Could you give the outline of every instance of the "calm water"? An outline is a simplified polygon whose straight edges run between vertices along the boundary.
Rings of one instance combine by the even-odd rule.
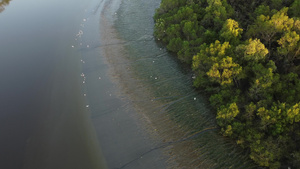
[[[1,1],[0,26],[0,131],[0,168],[7,169],[34,168],[100,168],[102,164],[98,143],[93,129],[89,121],[85,106],[84,98],[81,91],[82,85],[80,63],[81,54],[75,47],[77,34],[85,16],[87,8],[92,5],[92,1],[70,0],[59,1],[31,0],[22,1],[18,0],[6,1]]]

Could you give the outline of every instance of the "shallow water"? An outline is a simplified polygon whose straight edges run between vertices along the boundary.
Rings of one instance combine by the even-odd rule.
[[[109,61],[112,56],[122,55],[121,45],[118,45],[119,39],[112,38],[116,35],[111,26],[112,21],[116,20],[117,15],[115,14],[120,5],[120,0],[105,0],[100,2],[94,1],[94,8],[86,10],[96,12],[87,12],[87,20],[82,28],[83,35],[78,39],[78,43],[81,47],[82,57],[82,69],[84,88],[84,95],[87,99],[88,110],[90,111],[92,120],[98,136],[99,141],[103,151],[107,164],[109,168],[151,168],[155,169],[160,168],[166,168],[165,157],[159,150],[147,154],[143,154],[153,148],[155,142],[151,140],[151,137],[145,131],[137,113],[134,109],[125,96],[120,96],[121,90],[119,86],[115,81],[111,72],[114,67]],[[98,26],[92,24],[101,21]]]
[[[174,168],[256,168],[245,152],[234,143],[220,135],[215,120],[214,113],[210,110],[207,100],[201,92],[195,90],[192,86],[192,73],[188,67],[182,64],[163,47],[156,42],[153,36],[153,17],[155,9],[159,6],[160,0],[146,1],[148,0],[123,0],[119,10],[117,12],[117,18],[114,23],[118,36],[122,41],[123,50],[119,56],[112,58],[111,64],[118,68],[113,70],[113,74],[121,89],[121,96],[127,96],[136,111],[144,117],[144,125],[147,126],[148,132],[152,133],[158,140],[152,150],[162,150],[168,157],[169,167]]]

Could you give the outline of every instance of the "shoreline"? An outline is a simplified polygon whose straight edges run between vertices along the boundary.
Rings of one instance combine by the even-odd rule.
[[[119,9],[117,11],[111,10],[109,11],[111,4],[107,4],[109,7],[102,11],[100,19],[100,26],[101,42],[105,42],[101,46],[101,54],[104,58],[105,65],[108,65],[108,70],[107,75],[115,86],[114,95],[124,103],[124,112],[130,117],[126,118],[122,117],[118,119],[129,121],[134,124],[129,126],[124,124],[124,131],[128,130],[128,133],[120,137],[125,140],[130,139],[130,142],[125,142],[121,151],[127,151],[127,156],[131,157],[127,163],[123,163],[120,168],[124,168],[128,167],[139,168],[135,163],[140,163],[137,161],[143,161],[147,168],[167,168],[166,163],[169,158],[167,154],[164,153],[159,149],[154,148],[159,145],[160,140],[155,133],[149,132],[153,129],[149,130],[151,121],[145,114],[140,113],[136,106],[132,101],[131,95],[126,88],[126,85],[135,85],[124,83],[123,79],[129,78],[135,82],[134,78],[130,75],[133,75],[127,70],[131,69],[126,65],[126,47],[124,46],[127,42],[119,38],[118,33],[114,26],[114,22],[118,19],[115,18]],[[114,126],[112,131],[117,130],[119,126]],[[131,149],[127,149],[134,146],[135,144],[135,147]],[[135,151],[139,152],[135,156]],[[119,118],[113,116],[110,118]],[[127,144],[128,148],[124,148]],[[139,167],[146,167],[142,165]],[[143,139],[147,138],[147,140]]]
[[[150,94],[139,80],[135,78],[134,73],[131,72],[130,67],[131,61],[127,58],[126,45],[127,42],[119,38],[119,34],[115,27],[114,22],[112,25],[105,17],[101,17],[101,22],[106,24],[101,24],[100,28],[102,37],[101,41],[106,43],[102,47],[104,51],[103,54],[106,59],[109,66],[109,75],[114,83],[118,86],[119,90],[117,95],[125,101],[132,105],[140,124],[140,128],[146,131],[151,138],[150,138],[155,144],[150,151],[161,150],[165,156],[168,168],[197,167],[189,164],[190,159],[196,159],[198,153],[194,151],[195,146],[192,140],[183,141],[179,143],[179,141],[186,137],[186,129],[181,128],[165,114],[158,115],[155,111],[153,107],[163,107],[162,103],[155,102],[151,101],[153,96]],[[139,100],[149,100],[150,104],[146,107],[142,107],[138,104]],[[180,156],[183,152],[186,156]]]
[[[182,76],[186,75],[180,71],[156,72],[154,69],[166,71],[162,67],[177,69],[176,64],[167,65],[166,61],[173,62],[156,44],[154,48],[150,46],[153,41],[149,32],[152,29],[148,27],[135,28],[134,26],[138,26],[138,17],[134,20],[129,20],[133,17],[128,17],[124,21],[126,14],[130,14],[139,15],[140,5],[148,6],[146,2],[137,1],[135,5],[132,5],[133,1],[123,1],[125,4],[124,11],[118,10],[117,15],[124,20],[115,20],[114,22],[101,25],[103,33],[103,42],[107,42],[101,47],[105,50],[103,52],[109,66],[109,73],[112,80],[119,89],[117,96],[132,106],[140,123],[142,128],[148,133],[155,144],[150,151],[158,150],[162,152],[167,160],[168,168],[210,168],[218,166],[237,167],[241,166],[251,168],[252,164],[244,156],[240,154],[241,150],[234,147],[234,144],[222,136],[215,130],[216,125],[204,103],[203,97],[197,93],[190,87],[186,87],[182,80],[178,80],[184,86],[177,86],[166,82],[170,81],[177,78],[167,73],[173,72]],[[196,128],[192,128],[187,124],[183,124],[190,122],[197,123]],[[160,92],[160,87],[164,89],[170,87],[169,93]],[[179,122],[173,115],[185,118]],[[141,16],[145,20],[149,19],[149,14]],[[146,41],[149,41],[149,46],[138,45],[134,46],[134,43],[148,45]],[[177,92],[173,89],[183,89],[183,91]],[[140,71],[152,71],[151,73],[139,72]],[[147,51],[139,53],[138,49]],[[184,106],[186,102],[191,108]],[[160,73],[165,73],[167,74],[160,76]],[[177,107],[182,105],[182,109]],[[165,61],[165,65],[161,64]],[[157,63],[157,67],[153,66]],[[140,30],[135,32],[135,29]],[[157,50],[156,52],[150,50]],[[189,78],[183,78],[185,80]]]
[[[109,37],[105,37],[105,38],[116,36],[109,44],[111,44],[110,47],[105,47],[111,49],[107,49],[106,53],[106,57],[107,61],[110,66],[109,74],[113,79],[114,83],[121,88],[117,95],[127,102],[132,105],[137,113],[137,117],[140,122],[141,126],[140,127],[144,130],[150,135],[152,140],[156,143],[150,151],[161,149],[168,164],[168,168],[180,168],[185,167],[190,168],[197,167],[189,164],[190,159],[195,159],[198,154],[194,150],[195,146],[191,140],[177,144],[177,142],[186,136],[185,129],[180,128],[176,123],[169,118],[169,116],[164,116],[167,114],[158,115],[152,107],[163,107],[163,104],[157,103],[152,102],[148,107],[142,107],[138,104],[139,100],[147,100],[147,99],[151,102],[149,91],[144,90],[138,80],[134,78],[133,74],[130,71],[130,67],[125,66],[130,63],[126,58],[118,57],[122,55],[115,54],[111,54],[110,51],[114,50],[115,51],[126,51],[122,46],[125,42],[117,38],[117,34],[113,27],[104,29],[112,32],[103,33]],[[183,152],[186,156],[180,156]],[[155,113],[151,113],[152,110]],[[132,80],[127,80],[130,78]],[[147,95],[146,97],[143,95]]]

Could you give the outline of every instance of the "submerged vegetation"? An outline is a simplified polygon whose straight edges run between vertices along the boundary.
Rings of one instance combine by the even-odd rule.
[[[251,0],[247,1],[227,0],[163,0],[154,17],[156,22],[154,33],[157,39],[165,44],[168,50],[177,54],[178,58],[183,62],[190,64],[195,74],[194,86],[204,90],[210,95],[209,102],[216,111],[216,119],[223,135],[235,139],[237,144],[249,151],[250,158],[255,161],[258,165],[271,168],[279,168],[287,165],[300,168],[300,145],[296,143],[300,142],[300,82],[299,78],[300,68],[300,0]]]

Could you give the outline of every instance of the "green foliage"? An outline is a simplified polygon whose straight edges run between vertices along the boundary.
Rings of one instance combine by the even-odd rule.
[[[160,18],[158,19],[157,19],[155,24],[154,35],[159,39],[157,40],[163,39],[166,35],[166,24],[164,19]]]
[[[207,43],[212,43],[216,40],[218,36],[217,32],[213,31],[214,30],[207,29],[204,34],[203,37],[204,41]]]
[[[257,110],[257,108],[256,103],[255,105],[252,101],[251,103],[245,106],[245,111],[243,119],[249,120],[252,121],[254,119],[256,110]]]
[[[286,7],[282,9],[276,13],[272,16],[271,20],[269,20],[270,24],[278,31],[280,32],[285,31],[289,31],[293,27],[294,21],[293,19],[288,17],[287,14],[288,8]]]
[[[196,76],[194,80],[194,87],[203,89],[210,95],[209,100],[216,113],[217,122],[221,128],[221,133],[225,136],[236,139],[236,143],[249,150],[249,157],[260,166],[276,169],[287,164],[296,168],[300,166],[300,146],[296,143],[300,141],[300,31],[300,0],[247,1],[225,0],[163,0],[154,18],[156,22],[154,32],[156,38],[166,44],[168,50],[177,53],[179,59],[184,62],[190,64]]]
[[[278,53],[282,55],[287,55],[291,52],[296,50],[297,51],[299,47],[299,45],[298,43],[300,39],[298,34],[294,31],[291,32],[289,31],[285,33],[285,34],[282,38],[278,40],[278,45],[279,43],[280,47],[278,47]]]
[[[194,12],[192,8],[188,7],[184,7],[186,8],[180,8],[176,14],[174,16],[174,20],[176,23],[180,23],[180,22],[185,20],[189,20],[194,22],[197,21],[197,16]]]
[[[207,73],[206,73],[209,78],[212,82],[216,82],[220,84],[221,85],[232,85],[234,80],[239,78],[238,76],[242,70],[242,66],[241,68],[239,64],[233,62],[232,58],[228,56],[226,56],[226,57],[220,60],[219,63],[214,63]]]
[[[300,94],[299,96],[300,90],[300,81],[297,74],[294,73],[290,73],[286,75],[281,75],[280,79],[274,86],[275,97],[276,96],[277,96],[279,101],[283,102],[294,103],[295,103],[300,100]]]
[[[272,9],[275,9],[280,10],[283,6],[283,0],[271,0],[269,5],[270,5]]]
[[[274,41],[273,39],[277,32],[273,25],[272,25],[270,21],[270,17],[268,16],[260,15],[260,17],[259,15],[255,21],[254,25],[251,25],[250,28],[247,33],[248,37],[250,37],[261,38],[264,42],[266,44],[269,46],[270,46],[271,42]]]
[[[223,105],[225,105],[229,102],[238,102],[240,99],[240,95],[239,97],[240,91],[238,90],[230,90],[232,89],[225,86],[221,86],[222,89],[217,91],[216,93],[211,95],[209,99],[210,102],[213,107],[217,108]]]
[[[299,106],[300,103],[297,103],[289,109],[287,111],[287,119],[292,125],[295,121],[296,123],[300,121],[300,115],[299,111],[300,111],[299,107],[300,105]]]
[[[159,9],[156,11],[159,13],[165,13],[170,12],[168,11],[175,9],[173,8],[177,8],[183,4],[184,3],[180,3],[180,0],[162,0],[162,2]]]
[[[170,25],[166,30],[167,40],[169,42],[173,39],[182,37],[181,36],[180,25],[178,24],[174,24]]]
[[[300,7],[300,0],[295,0],[291,6],[290,8],[292,15],[296,17],[300,17],[300,9],[299,11]]]
[[[179,50],[182,46],[183,42],[182,42],[181,38],[173,38],[173,40],[172,38],[167,46],[167,49],[173,52],[178,52]]]
[[[216,117],[220,126],[224,126],[229,123],[233,121],[235,117],[239,114],[239,110],[237,105],[236,103],[232,103],[230,104],[225,105],[227,106],[222,105],[218,110],[217,113],[217,117]]]
[[[183,61],[187,63],[191,63],[192,59],[192,50],[191,50],[189,41],[183,41],[182,44],[181,49],[178,53],[178,58]]]
[[[222,86],[225,85],[233,85],[233,82],[239,80],[240,78],[238,75],[241,73],[242,69],[239,64],[235,63],[232,58],[233,57],[225,56],[227,55],[230,48],[231,47],[228,42],[224,42],[222,45],[219,40],[214,43],[210,44],[210,47],[205,44],[204,44],[200,47],[201,49],[199,53],[193,57],[193,63],[192,67],[194,71],[198,74],[202,74],[203,76],[199,77],[200,79],[204,76],[207,77],[210,82],[211,80],[211,83],[216,83]],[[200,85],[196,83],[195,86],[200,86]],[[196,78],[196,82],[198,82],[197,78],[198,78],[198,75]],[[205,73],[206,75],[203,74]]]
[[[280,59],[287,64],[283,65],[283,66],[286,71],[292,67],[294,66],[294,62],[295,60],[300,58],[300,36],[294,31],[288,31],[277,41],[280,46],[277,49],[278,53],[281,57]]]
[[[228,42],[224,42],[222,45],[220,42],[221,41],[215,41],[215,43],[213,43],[208,46],[208,45],[204,43],[204,44],[200,46],[200,52],[196,55],[193,58],[193,64],[192,66],[193,70],[197,72],[197,70],[199,70],[208,71],[211,66],[212,66],[214,62],[223,58],[226,56],[227,49],[228,49],[231,47]]]
[[[250,146],[251,150],[250,157],[252,159],[256,162],[261,166],[270,167],[271,169],[275,169],[280,167],[280,163],[277,161],[281,156],[281,148],[276,143],[273,139],[269,138],[262,142],[262,141],[258,139],[256,141],[252,142]]]
[[[262,63],[260,63],[252,66],[252,71],[254,75],[250,84],[251,84],[249,88],[248,95],[249,93],[249,98],[254,101],[263,101],[265,105],[267,103],[268,103],[273,100],[267,100],[270,99],[274,99],[272,98],[272,92],[271,88],[273,84],[277,82],[279,79],[278,75],[273,73],[276,69],[274,62],[270,61],[266,68]]]
[[[254,12],[254,17],[257,18],[257,17],[262,15],[266,16],[270,16],[271,15],[271,11],[269,6],[261,5],[257,7]]]
[[[279,11],[275,13],[272,17],[263,15],[258,16],[253,25],[251,25],[249,30],[247,33],[248,37],[250,37],[261,38],[266,45],[270,48],[271,48],[271,43],[277,40],[275,35],[276,35],[283,32],[291,30],[294,24],[294,19],[288,17],[287,14],[288,8],[284,8]]]
[[[220,32],[220,36],[226,41],[231,43],[232,44],[238,44],[241,37],[241,35],[243,31],[243,29],[239,28],[239,23],[232,19],[227,19],[223,26],[222,30]]]
[[[292,161],[291,159],[293,166],[295,166],[296,168],[300,168],[300,152],[295,152],[293,153],[292,154]]]
[[[208,5],[205,9],[205,15],[202,21],[201,22],[204,27],[209,28],[214,28],[214,30],[220,30],[224,22],[227,18],[228,16],[227,11],[225,7],[222,3],[226,3],[226,1],[216,0],[207,0]]]
[[[261,43],[260,39],[254,39],[256,40],[249,39],[244,46],[243,44],[242,44],[236,47],[236,51],[237,51],[242,54],[243,59],[244,59],[247,61],[255,62],[264,61],[266,58],[266,56],[269,52],[265,45]]]
[[[188,22],[185,22],[182,30],[184,35],[188,41],[191,40],[197,39],[196,31],[196,27],[194,22],[190,21],[186,21]]]

